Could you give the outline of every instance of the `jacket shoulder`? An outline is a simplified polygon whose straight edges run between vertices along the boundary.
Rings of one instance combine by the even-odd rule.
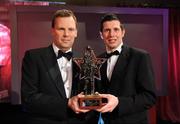
[[[127,49],[130,53],[135,54],[140,54],[138,55],[145,54],[149,54],[147,50],[146,52],[146,50],[134,47],[124,46],[126,50]]]
[[[44,54],[44,53],[52,48],[53,47],[49,46],[47,47],[43,47],[30,49],[25,51],[25,55],[28,54],[35,55]]]

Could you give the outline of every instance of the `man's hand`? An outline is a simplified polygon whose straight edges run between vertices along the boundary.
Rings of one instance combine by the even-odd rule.
[[[112,112],[118,104],[119,102],[118,98],[116,96],[109,94],[99,94],[100,97],[106,98],[108,102],[102,107],[96,110],[99,112],[104,113],[108,112]]]
[[[78,103],[79,98],[80,98],[84,97],[83,93],[81,93],[76,96],[72,96],[74,97],[69,98],[68,102],[68,106],[76,113],[78,114],[81,113],[85,113],[89,111],[90,110],[84,109],[80,109],[79,106],[79,101]]]

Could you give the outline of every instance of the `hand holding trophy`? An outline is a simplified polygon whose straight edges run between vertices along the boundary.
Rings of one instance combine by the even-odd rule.
[[[100,69],[101,65],[107,60],[104,58],[96,58],[94,52],[90,46],[87,46],[87,48],[85,50],[83,58],[75,58],[73,59],[79,67],[80,69],[80,79],[83,83],[83,89],[84,97],[80,98],[79,100],[79,104],[80,108],[85,109],[95,109],[99,108],[103,106],[102,97],[101,97],[97,94],[99,93],[95,91],[95,78],[99,79],[101,78],[100,73]]]

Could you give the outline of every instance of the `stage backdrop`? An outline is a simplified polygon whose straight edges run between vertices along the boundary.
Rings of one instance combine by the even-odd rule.
[[[97,56],[105,49],[102,41],[99,35],[99,31],[100,21],[102,15],[107,12],[112,12],[117,14],[122,19],[126,29],[126,35],[125,33],[124,43],[129,45],[147,50],[151,56],[156,79],[156,86],[158,95],[165,95],[167,87],[167,57],[168,23],[168,10],[166,9],[135,8],[128,8],[106,7],[91,7],[69,6],[59,5],[57,6],[13,6],[10,13],[11,17],[12,41],[12,49],[13,53],[12,58],[12,90],[11,88],[12,96],[12,103],[20,103],[20,94],[21,72],[21,64],[24,53],[27,49],[36,48],[46,46],[51,44],[51,36],[50,32],[51,26],[51,21],[52,15],[56,10],[65,8],[73,10],[77,16],[78,22],[78,37],[75,44],[74,49],[78,51],[82,52],[87,45],[90,45],[94,50]]]

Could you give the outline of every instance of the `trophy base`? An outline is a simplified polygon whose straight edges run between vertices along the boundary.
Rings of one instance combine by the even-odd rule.
[[[87,95],[84,97],[79,99],[79,104],[81,109],[97,109],[103,106],[104,104],[102,102],[102,97],[99,97],[101,96],[94,94],[96,95]]]

